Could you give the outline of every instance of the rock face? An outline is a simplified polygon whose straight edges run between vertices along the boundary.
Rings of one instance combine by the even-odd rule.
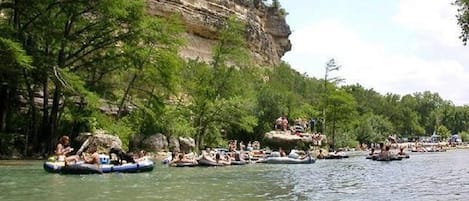
[[[151,150],[156,152],[169,149],[168,148],[168,142],[166,136],[163,136],[165,135],[158,133],[160,134],[153,135],[143,140],[142,145],[143,145],[143,149],[147,150]]]
[[[290,150],[294,148],[299,149],[309,148],[310,145],[317,146],[321,146],[323,141],[327,138],[323,135],[314,134],[306,133],[302,133],[299,137],[298,135],[294,135],[289,131],[270,131],[264,135],[264,140],[267,146],[269,146],[274,149],[281,147],[285,150]]]
[[[180,151],[186,153],[190,153],[195,147],[195,142],[193,138],[187,137],[179,137]]]
[[[163,151],[173,151],[180,152],[189,153],[193,151],[195,147],[195,142],[193,138],[187,137],[171,137],[167,138],[164,134],[156,134],[155,135],[147,136],[139,135],[135,135],[131,138],[129,147],[131,151],[136,151],[140,149],[144,149],[144,150],[155,153]]]
[[[180,151],[180,146],[179,139],[175,137],[170,137],[168,141],[169,145],[169,150],[176,151],[176,152],[180,152],[181,150]]]
[[[89,133],[85,133],[79,136],[75,139],[81,143],[83,143],[88,139],[89,142],[87,147],[92,146],[97,146],[99,154],[100,153],[108,153],[111,147],[112,148],[118,148],[122,149],[122,142],[119,137],[114,135],[110,134],[103,130],[98,130],[93,134]]]
[[[187,40],[187,45],[181,52],[182,56],[188,58],[200,58],[208,62],[211,57],[211,51],[217,40],[219,29],[227,17],[235,16],[247,25],[246,36],[246,40],[255,63],[262,65],[272,65],[279,64],[282,56],[291,49],[291,44],[288,38],[291,33],[291,31],[284,18],[276,8],[265,6],[262,0],[147,0],[147,10],[152,15],[166,17],[176,14],[180,15],[186,27],[186,32],[184,35]]]

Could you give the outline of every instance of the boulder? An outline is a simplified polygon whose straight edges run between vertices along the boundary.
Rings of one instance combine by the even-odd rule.
[[[264,135],[264,141],[265,145],[275,150],[281,147],[287,152],[291,150],[292,149],[300,149],[308,148],[311,144],[312,146],[314,141],[313,138],[314,134],[305,133],[301,133],[301,135],[297,135],[293,134],[289,131],[270,131]]]
[[[86,147],[93,146],[97,146],[98,150],[99,153],[103,153],[107,154],[109,152],[110,148],[118,148],[122,149],[122,142],[119,137],[111,134],[104,130],[98,130],[93,133],[83,133],[79,135],[76,139],[78,141],[82,144],[86,142],[87,138],[88,140],[87,146],[85,143],[85,149],[86,151]]]
[[[180,151],[186,153],[190,153],[195,147],[195,140],[193,138],[187,137],[179,137]]]
[[[160,133],[157,134],[149,136],[142,141],[142,148],[149,151],[156,152],[162,151],[164,150],[168,150],[168,142],[166,136]]]
[[[175,137],[169,137],[168,143],[169,145],[168,144],[169,151],[171,151],[180,152],[181,150],[180,151],[180,146],[179,139]]]
[[[144,139],[144,135],[139,134],[135,134],[133,135],[132,135],[129,141],[129,151],[133,151],[137,152],[142,149],[142,143]]]

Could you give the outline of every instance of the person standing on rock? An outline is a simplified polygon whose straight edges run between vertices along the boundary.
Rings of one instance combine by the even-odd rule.
[[[311,133],[314,133],[314,129],[315,125],[316,122],[314,118],[312,117],[310,120],[309,124],[311,131]]]

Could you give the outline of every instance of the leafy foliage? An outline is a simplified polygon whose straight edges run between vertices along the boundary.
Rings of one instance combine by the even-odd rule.
[[[0,132],[6,139],[0,138],[0,154],[8,153],[7,147],[16,142],[26,155],[52,149],[51,143],[60,135],[66,134],[72,137],[81,132],[105,129],[119,136],[126,146],[132,135],[163,133],[170,136],[187,136],[195,138],[199,147],[226,145],[226,140],[235,139],[246,141],[262,140],[266,132],[272,130],[275,118],[283,114],[292,122],[297,119],[317,119],[316,131],[327,135],[332,146],[339,147],[352,147],[360,143],[374,143],[382,141],[388,136],[411,137],[438,134],[445,138],[459,132],[466,142],[469,128],[469,106],[457,106],[441,98],[439,94],[426,91],[407,95],[381,94],[372,89],[367,89],[358,84],[346,86],[339,86],[341,79],[327,75],[320,79],[296,72],[287,63],[261,68],[252,64],[244,37],[246,33],[245,26],[233,17],[220,24],[219,40],[213,48],[211,61],[184,60],[177,54],[184,43],[181,34],[183,27],[177,15],[164,19],[147,14],[144,0],[59,1],[53,0],[22,1],[4,0],[1,4],[0,11],[3,15],[0,20],[0,103]],[[466,43],[469,29],[468,0],[457,0],[455,4],[460,7],[458,18],[462,31],[462,41]],[[286,14],[278,1],[272,1],[268,11]],[[326,72],[338,71],[339,67],[332,58],[326,66]]]

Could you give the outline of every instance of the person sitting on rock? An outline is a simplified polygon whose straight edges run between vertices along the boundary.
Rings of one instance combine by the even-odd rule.
[[[274,129],[277,130],[282,130],[282,125],[283,121],[282,117],[280,117],[275,120],[275,124]]]
[[[284,116],[282,116],[282,131],[287,131],[288,127],[288,121],[286,117]]]

